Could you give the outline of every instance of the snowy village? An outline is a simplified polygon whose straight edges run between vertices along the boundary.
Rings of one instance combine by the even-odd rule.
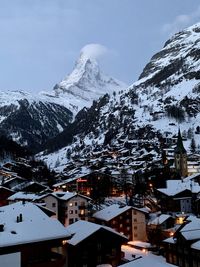
[[[193,1],[186,1],[134,0],[101,0],[39,1],[9,0],[0,2],[0,67],[1,71],[0,80],[0,267],[174,267],[200,267],[200,42],[200,5]]]

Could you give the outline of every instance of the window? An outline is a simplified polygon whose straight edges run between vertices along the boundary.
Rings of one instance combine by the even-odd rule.
[[[75,219],[71,218],[69,220],[69,224],[73,224],[74,220]]]
[[[112,248],[112,253],[111,251],[113,257],[114,256],[115,256],[117,252],[116,248]]]
[[[97,249],[100,250],[101,250],[101,243],[97,243]]]
[[[134,213],[135,216],[137,213],[137,211],[135,209],[133,213]]]
[[[120,228],[123,228],[123,224],[120,224]]]
[[[97,261],[99,265],[100,264],[102,260],[101,256],[100,255],[97,257]]]
[[[134,226],[134,230],[137,230],[137,226]]]
[[[73,210],[71,210],[70,209],[69,214],[73,214]]]
[[[77,212],[79,211],[75,210],[75,214],[79,213]]]
[[[72,207],[73,205],[72,201],[71,203],[70,201],[69,206]]]
[[[77,202],[75,202],[75,206],[77,206]]]
[[[134,222],[137,222],[137,218],[134,218]]]
[[[80,206],[85,206],[85,202],[83,201],[81,201],[80,204]]]
[[[80,210],[80,215],[84,215],[85,213],[85,211],[84,210]]]
[[[56,207],[56,203],[52,203],[52,207]]]

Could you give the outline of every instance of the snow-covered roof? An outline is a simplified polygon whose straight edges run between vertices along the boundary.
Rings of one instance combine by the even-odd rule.
[[[88,197],[74,192],[70,192],[56,191],[56,192],[45,194],[47,195],[42,195],[44,196],[37,198],[40,199],[48,196],[52,196],[58,199],[65,201],[67,201],[74,197],[78,197],[77,196],[84,198],[88,200],[90,200],[92,199]]]
[[[191,245],[191,248],[198,250],[200,250],[200,241],[198,241],[196,242]]]
[[[128,244],[129,245],[138,247],[143,248],[151,248],[152,246],[153,245],[147,242],[137,241],[129,241]]]
[[[158,256],[152,255],[148,255],[150,256],[145,256],[143,257],[141,256],[137,258],[136,259],[124,264],[123,264],[118,267],[145,267],[149,266],[158,267],[173,267],[175,266],[170,264],[166,262],[165,263],[165,259]]]
[[[191,175],[185,178],[184,177],[184,181],[192,180],[196,178],[200,177],[200,173],[196,173],[196,174]],[[195,163],[197,163],[196,161]]]
[[[166,195],[170,196],[174,196],[186,190],[190,190],[192,193],[196,193],[200,192],[200,188],[199,184],[193,181],[189,180],[167,180],[167,184],[166,188],[162,188],[156,189],[160,192],[165,194]]]
[[[167,243],[174,244],[175,243],[175,239],[173,237],[169,237],[171,238],[168,238],[162,241]]]
[[[166,214],[161,214],[161,215],[157,217],[153,220],[148,223],[150,225],[160,225],[168,219],[172,217],[171,216]]]
[[[81,242],[85,239],[90,236],[94,233],[101,229],[103,229],[119,236],[125,240],[127,240],[127,238],[123,235],[121,234],[109,227],[104,226],[90,222],[81,220],[80,220],[66,227],[67,231],[73,235],[71,239],[67,241],[69,242],[68,243],[74,246]]]
[[[192,215],[187,218],[187,223],[180,231],[181,235],[187,240],[196,240],[200,239],[200,219],[195,216],[192,216]]]
[[[93,215],[94,218],[100,219],[105,221],[109,221],[117,216],[118,216],[124,212],[133,208],[130,206],[121,206],[117,204],[114,204],[110,206],[105,208],[104,209],[99,211],[94,214]]]
[[[18,202],[13,204],[1,207],[0,208],[0,221],[4,226],[4,230],[0,234],[0,247],[12,246],[17,245],[44,241],[51,240],[69,238],[70,235],[66,228],[57,220],[49,217],[38,207],[32,203],[28,203],[22,204],[22,202]],[[17,222],[17,216],[19,219],[20,213],[22,217],[22,222]]]
[[[39,197],[38,195],[33,193],[28,193],[24,192],[20,191],[22,192],[18,192],[9,197],[8,200],[13,200],[11,201],[20,200],[30,200],[32,201],[38,199]]]

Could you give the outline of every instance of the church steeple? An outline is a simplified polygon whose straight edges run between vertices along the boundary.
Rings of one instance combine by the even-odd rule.
[[[181,134],[180,129],[179,127],[178,135],[177,144],[174,151],[176,153],[183,154],[187,153],[183,145],[182,137]]]
[[[187,166],[187,153],[184,147],[180,130],[180,127],[179,129],[177,143],[177,144],[174,150],[174,154],[175,168],[177,172],[178,173],[179,173],[181,177],[186,177],[188,173]]]

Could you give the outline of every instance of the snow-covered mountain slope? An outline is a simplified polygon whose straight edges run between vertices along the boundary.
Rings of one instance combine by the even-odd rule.
[[[12,137],[13,140],[34,150],[37,150],[44,142],[60,133],[69,123],[72,119],[72,113],[68,109],[63,106],[51,101],[52,100],[45,97],[33,96],[31,94],[19,91],[9,91],[7,92],[0,92],[0,133],[8,137]]]
[[[80,57],[77,62],[74,69],[71,74],[58,84],[54,88],[51,92],[41,92],[37,95],[31,94],[21,91],[0,92],[0,133],[11,137],[20,144],[28,146],[35,150],[41,147],[41,144],[45,143],[48,139],[52,138],[64,130],[66,127],[73,119],[79,110],[86,106],[87,107],[91,106],[93,101],[106,93],[118,93],[121,89],[128,87],[123,83],[118,81],[105,75],[101,72],[97,62],[92,56],[91,58],[82,50]]]
[[[108,76],[102,73],[96,59],[91,56],[90,58],[86,52],[85,54],[83,49],[78,59],[72,72],[65,78],[59,83],[55,85],[52,93],[50,94],[43,92],[43,94],[58,98],[61,103],[75,114],[82,108],[91,106],[92,102],[107,93],[111,94],[114,92],[118,93],[121,90],[127,88],[127,85],[124,83]]]
[[[54,166],[54,159],[58,157],[62,159],[61,164],[63,167],[67,161],[66,152],[69,148],[72,153],[82,156],[87,156],[86,150],[90,152],[96,149],[102,149],[107,145],[123,148],[130,139],[147,139],[151,136],[158,138],[166,133],[173,135],[177,133],[179,125],[187,138],[191,138],[191,135],[195,137],[197,145],[200,145],[198,137],[200,133],[200,62],[200,24],[196,24],[176,34],[169,40],[166,43],[162,50],[153,56],[149,63],[145,67],[138,81],[119,94],[113,95],[106,95],[98,101],[93,104],[91,108],[81,110],[77,115],[73,124],[69,125],[63,133],[49,144],[49,151],[61,149],[55,153],[44,156],[49,165]]]

